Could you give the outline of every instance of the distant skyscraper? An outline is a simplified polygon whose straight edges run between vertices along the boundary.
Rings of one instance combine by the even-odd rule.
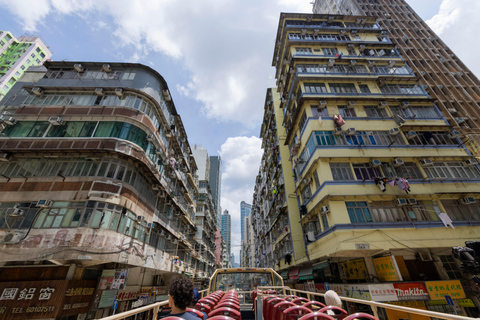
[[[52,54],[49,49],[39,37],[29,37],[23,36],[16,39],[11,32],[5,31],[0,31],[0,101],[24,73],[27,68],[31,66],[40,65],[52,56]]]
[[[222,164],[220,156],[210,156],[210,162],[209,183],[213,199],[217,209],[217,227],[221,229],[221,212],[222,212],[220,204],[221,192],[221,182]]]
[[[198,169],[197,173],[198,175],[199,181],[208,180],[209,178],[210,164],[210,160],[209,158],[207,149],[204,149],[202,145],[194,145],[192,148],[192,153],[195,159]]]
[[[245,227],[244,220],[245,222],[245,217],[249,216],[252,208],[252,204],[248,204],[244,201],[243,200],[240,204],[241,214],[241,240],[243,241],[245,237]]]
[[[229,214],[228,210],[227,211],[226,209],[221,217],[221,231],[222,237],[225,242],[226,246],[226,250],[228,254],[227,257],[230,257],[231,253],[231,217]]]

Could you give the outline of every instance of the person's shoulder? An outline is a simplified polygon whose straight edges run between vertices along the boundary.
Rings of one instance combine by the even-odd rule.
[[[196,315],[196,314],[192,312],[188,312],[188,311],[183,314],[185,315],[181,317],[185,319],[186,320],[197,320],[202,319]]]

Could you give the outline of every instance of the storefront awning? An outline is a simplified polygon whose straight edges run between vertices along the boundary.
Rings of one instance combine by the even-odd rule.
[[[289,271],[289,279],[294,280],[298,280],[299,278],[299,268],[294,268]]]
[[[314,270],[323,269],[327,267],[328,267],[329,263],[328,260],[324,260],[326,261],[323,261],[313,265],[312,268]]]
[[[192,273],[184,272],[185,275],[189,277],[193,277],[193,274]]]
[[[300,268],[299,275],[299,280],[309,280],[313,279],[313,275],[312,271],[313,271],[311,266],[307,267],[305,267],[301,269]]]
[[[289,271],[287,270],[284,271],[280,273],[282,274],[280,274],[283,280],[284,280],[288,279],[288,275]]]

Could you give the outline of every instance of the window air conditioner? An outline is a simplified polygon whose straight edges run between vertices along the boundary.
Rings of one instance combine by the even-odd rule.
[[[12,126],[10,125],[15,125],[17,121],[16,120],[15,118],[6,116],[5,115],[1,115],[3,116],[0,116],[0,122],[2,122],[6,124]]]
[[[354,108],[356,104],[356,102],[354,101],[349,101],[347,107],[350,108]]]
[[[366,46],[362,44],[358,47],[362,50],[366,48]]]
[[[320,30],[318,29],[314,29],[314,36],[317,36],[318,35]]]
[[[448,134],[449,136],[449,138],[454,139],[460,137],[460,132],[455,130],[453,130]]]
[[[150,229],[154,227],[154,223],[147,223],[147,228],[151,228]]]
[[[301,29],[301,33],[304,37],[306,35],[307,31],[307,29]]]
[[[95,92],[97,95],[102,96],[104,93],[104,89],[102,88],[97,88],[96,87]]]
[[[5,215],[8,216],[20,216],[24,215],[24,210],[22,210],[18,208],[9,208],[5,211]]]
[[[103,64],[102,69],[104,72],[109,72],[111,71],[111,67],[110,64]]]
[[[328,63],[328,67],[333,67],[335,63],[335,59],[329,59]]]
[[[357,30],[351,30],[351,34],[354,35],[358,34],[357,33]]]
[[[6,233],[2,240],[0,240],[1,243],[8,244],[14,244],[20,242],[25,235],[25,233],[19,232],[9,232],[7,233]]]
[[[457,110],[454,108],[448,108],[447,110],[451,113],[457,113]]]
[[[408,198],[407,200],[409,205],[417,205],[417,200],[414,198]]]
[[[340,127],[336,127],[335,130],[335,135],[341,135],[342,133],[342,128]]]
[[[153,134],[149,134],[148,136],[147,134],[147,141],[152,142],[156,139],[155,138]]]
[[[33,87],[31,90],[33,94],[35,94],[37,96],[41,96],[43,93],[43,89],[39,87]]]
[[[347,132],[348,135],[354,135],[356,133],[356,129],[354,128],[348,128],[346,132]]]
[[[389,134],[392,135],[396,135],[400,133],[400,129],[398,128],[393,128],[389,130]]]
[[[350,60],[350,66],[355,66],[357,62],[356,60]]]
[[[321,209],[321,214],[326,214],[330,212],[329,206],[322,206]]]
[[[376,159],[372,160],[370,164],[371,164],[371,166],[375,168],[380,166],[381,165],[381,161],[379,159]]]
[[[62,125],[63,123],[63,121],[61,117],[50,117],[48,121],[53,125],[56,126]]]
[[[75,64],[74,66],[74,70],[78,72],[83,72],[84,69],[83,68],[81,64]]]
[[[406,109],[406,108],[410,107],[410,103],[407,101],[403,101],[400,106],[401,106],[402,109]]]
[[[415,131],[409,131],[405,134],[407,139],[410,140],[416,137],[417,136],[417,132]]]
[[[381,87],[385,86],[386,85],[386,81],[384,80],[378,80],[377,83],[378,86]]]
[[[464,162],[465,166],[473,166],[478,165],[478,161],[476,159],[472,158],[470,159],[469,159]]]
[[[399,198],[401,199],[396,199],[395,202],[396,205],[400,206],[407,205],[408,203],[407,199]]]
[[[48,208],[52,206],[53,205],[53,201],[46,199],[40,199],[42,200],[38,200],[36,205],[37,207]]]
[[[396,167],[404,165],[404,160],[400,158],[396,158],[395,160],[394,158],[393,165],[395,167]]]
[[[327,105],[327,101],[326,100],[322,100],[319,102],[319,106],[322,107],[326,107]]]
[[[171,97],[169,90],[164,90],[162,91],[163,95],[163,96],[166,101],[170,101],[172,100]]]
[[[145,217],[143,216],[137,216],[136,219],[136,221],[144,221],[145,219]]]
[[[429,159],[425,159],[420,161],[421,166],[425,167],[433,165],[433,162]]]
[[[340,29],[340,35],[342,36],[346,35],[347,31],[346,33],[346,30],[342,29],[341,31]]]
[[[124,96],[123,95],[123,89],[121,88],[116,88],[115,90],[115,94],[120,97]]]
[[[12,156],[10,154],[6,153],[0,153],[0,161],[7,162],[11,160],[12,158]]]
[[[388,62],[387,67],[390,68],[391,68],[395,66],[395,61],[391,60],[389,61]]]
[[[462,204],[471,204],[476,203],[476,202],[475,198],[471,197],[465,197],[460,200]]]
[[[311,183],[312,179],[311,177],[307,178],[306,178],[302,180],[302,183],[305,185],[307,185]]]
[[[465,122],[465,119],[461,117],[457,117],[456,119],[455,117],[455,122],[456,120],[457,124],[461,124],[461,123]]]

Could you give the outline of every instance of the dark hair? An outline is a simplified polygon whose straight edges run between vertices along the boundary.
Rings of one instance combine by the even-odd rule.
[[[178,277],[173,279],[170,284],[169,289],[169,294],[173,299],[175,306],[180,309],[186,309],[192,303],[194,291],[194,284],[190,279]]]

